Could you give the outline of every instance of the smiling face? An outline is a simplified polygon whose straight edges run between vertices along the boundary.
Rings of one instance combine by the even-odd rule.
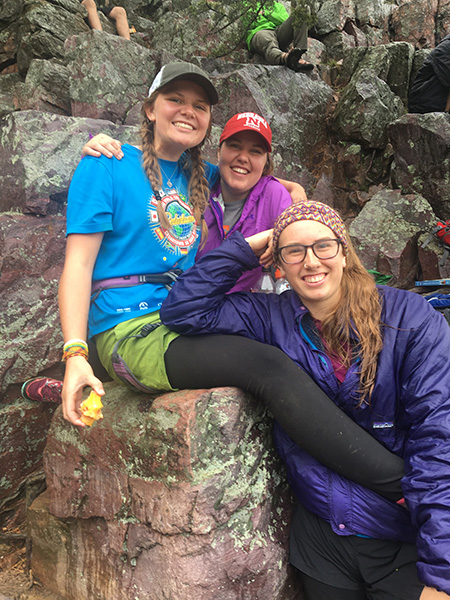
[[[225,202],[230,202],[245,199],[251,190],[262,176],[267,162],[268,155],[263,138],[256,131],[244,131],[231,136],[222,143],[218,153],[218,163],[221,179],[222,194]]]
[[[282,273],[288,280],[291,286],[311,313],[314,318],[322,320],[333,311],[341,297],[341,285],[343,272],[347,262],[340,245],[338,253],[333,259],[320,259],[315,256],[311,248],[308,248],[305,259],[301,262],[296,264],[286,264],[280,260],[279,266]],[[279,248],[293,244],[311,245],[323,239],[338,239],[330,228],[319,222],[311,220],[304,220],[292,223],[283,230],[280,236],[278,246]]]
[[[150,121],[154,121],[154,136],[155,150],[158,157],[166,160],[177,161],[184,151],[201,143],[207,134],[211,118],[211,106],[207,95],[201,86],[191,81],[183,80],[176,80],[161,89],[153,105],[146,110],[146,114]]]

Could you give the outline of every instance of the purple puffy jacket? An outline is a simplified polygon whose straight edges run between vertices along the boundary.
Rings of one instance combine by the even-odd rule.
[[[307,310],[293,291],[276,294],[228,293],[243,272],[256,267],[259,261],[238,231],[230,236],[221,246],[204,257],[177,281],[162,307],[161,318],[170,328],[183,334],[226,333],[241,335],[279,347],[310,375],[336,404],[390,450],[405,459],[405,474],[402,483],[408,510],[329,470],[301,449],[278,427],[276,431],[276,445],[287,466],[289,478],[296,495],[306,507],[330,523],[338,535],[362,534],[371,537],[416,543],[419,556],[417,565],[419,578],[425,584],[450,594],[450,329],[441,314],[434,310],[422,297],[406,291],[380,286],[384,345],[379,357],[377,375],[370,405],[356,408],[353,394],[359,385],[355,365],[350,368],[343,383],[338,385],[329,359],[317,343]]]

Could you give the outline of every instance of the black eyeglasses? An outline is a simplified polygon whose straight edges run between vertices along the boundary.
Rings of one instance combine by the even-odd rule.
[[[322,239],[310,245],[292,244],[278,249],[278,255],[285,264],[295,264],[304,261],[308,248],[311,248],[316,257],[323,260],[334,258],[338,254],[339,246],[343,243],[337,239]]]

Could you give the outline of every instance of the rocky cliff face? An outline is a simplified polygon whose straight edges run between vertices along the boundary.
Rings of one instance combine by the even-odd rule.
[[[31,476],[41,469],[43,446],[54,409],[18,400],[21,381],[38,373],[58,375],[61,343],[56,296],[64,253],[64,212],[69,182],[88,136],[103,131],[127,142],[135,139],[140,105],[159,66],[174,58],[194,61],[211,73],[222,100],[213,113],[213,130],[204,154],[214,162],[220,129],[233,113],[252,109],[267,117],[273,129],[275,173],[302,183],[310,196],[336,207],[346,219],[367,266],[392,277],[392,284],[409,288],[416,278],[449,277],[449,265],[438,266],[439,246],[419,247],[438,218],[449,218],[450,117],[446,114],[406,115],[409,84],[429,51],[450,31],[450,0],[317,0],[318,21],[310,34],[308,58],[318,66],[311,74],[296,74],[284,68],[264,65],[258,57],[250,58],[243,45],[219,60],[210,57],[220,38],[210,33],[211,19],[193,17],[194,0],[122,0],[135,31],[130,42],[118,37],[111,21],[101,15],[104,32],[91,31],[85,21],[86,11],[77,0],[3,0],[0,9],[0,317],[3,344],[0,354],[1,428],[0,520],[5,527],[20,521],[24,513],[24,491]],[[228,485],[222,474],[213,484],[199,481],[201,469],[188,477],[169,472],[163,476],[176,478],[173,490],[161,474],[132,475],[129,461],[90,467],[85,452],[104,447],[100,436],[112,433],[100,428],[68,448],[67,428],[58,416],[54,422],[45,461],[51,485],[49,505],[42,501],[31,513],[36,532],[41,518],[65,540],[79,540],[85,553],[77,556],[73,546],[57,547],[63,565],[72,565],[77,573],[101,561],[98,534],[112,552],[103,571],[109,580],[125,559],[123,588],[90,596],[82,579],[73,583],[74,593],[63,587],[67,597],[129,597],[120,590],[134,584],[141,554],[154,556],[161,572],[172,578],[167,556],[177,556],[176,563],[197,592],[183,597],[177,587],[171,598],[264,598],[242,592],[245,576],[262,590],[265,579],[251,560],[244,578],[245,556],[258,541],[260,524],[264,520],[265,558],[256,559],[274,574],[276,561],[286,562],[277,541],[272,547],[271,530],[285,536],[275,515],[284,511],[284,500],[269,506],[262,496],[249,500],[236,486],[232,500],[222,503]],[[231,558],[218,577],[228,596],[209,588],[203,597],[193,583],[202,561],[213,574],[218,553]],[[268,588],[279,590],[271,598],[294,598],[286,570],[280,569]],[[233,521],[241,522],[240,502],[251,507],[242,546],[232,542]],[[258,462],[268,471],[266,492],[283,499],[270,481],[279,470],[263,453]],[[97,504],[102,496],[93,487],[97,474],[111,494],[102,510]],[[200,426],[188,444],[206,444],[205,432]],[[161,505],[145,504],[143,498],[160,497],[163,489],[167,495]],[[203,414],[204,398],[198,395],[194,421]],[[40,560],[54,560],[41,539]],[[154,421],[149,428],[156,440],[164,428],[164,418],[159,429]],[[184,456],[188,470],[200,468],[190,454]],[[202,514],[191,494],[204,497]],[[240,419],[250,418],[242,402]],[[89,490],[85,497],[77,497],[76,490]],[[157,592],[140,598],[163,598]],[[192,546],[188,553],[185,545],[192,534]],[[57,487],[68,478],[66,492]],[[198,544],[200,560],[191,556]],[[239,568],[233,561],[234,551],[239,555]]]
[[[271,423],[255,400],[232,388],[192,391],[163,395],[152,404],[145,396],[134,394],[115,384],[107,384],[103,422],[82,433],[64,421],[59,411],[53,420],[44,457],[48,491],[34,502],[28,513],[33,543],[33,572],[46,586],[67,599],[94,598],[155,600],[227,599],[295,600],[299,592],[287,564],[287,530],[291,502],[282,468],[271,447]]]

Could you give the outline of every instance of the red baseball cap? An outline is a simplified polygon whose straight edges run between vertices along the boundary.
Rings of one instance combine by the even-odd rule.
[[[220,144],[224,141],[237,133],[244,131],[254,131],[260,134],[264,141],[264,144],[268,152],[271,152],[272,131],[266,120],[258,114],[251,112],[235,114],[226,124],[221,134],[219,142]]]

